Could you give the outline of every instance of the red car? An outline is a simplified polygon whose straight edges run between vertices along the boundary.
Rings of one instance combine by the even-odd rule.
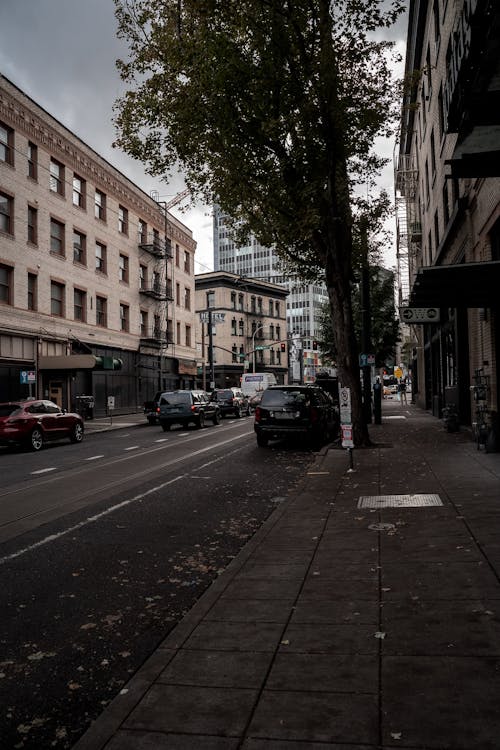
[[[68,437],[72,442],[77,443],[83,441],[84,429],[83,419],[79,414],[67,412],[51,401],[29,399],[12,402],[0,403],[0,445],[18,444],[29,448],[34,451],[39,451],[42,447],[44,442]]]

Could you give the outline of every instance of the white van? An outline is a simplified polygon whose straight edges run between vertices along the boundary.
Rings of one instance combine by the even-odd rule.
[[[246,373],[242,376],[241,383],[241,389],[244,395],[248,397],[254,396],[257,392],[262,391],[273,385],[277,384],[276,376],[272,373]]]

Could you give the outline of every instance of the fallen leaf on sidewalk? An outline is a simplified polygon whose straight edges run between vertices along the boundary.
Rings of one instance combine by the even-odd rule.
[[[375,638],[381,639],[385,639],[386,635],[386,633],[385,632],[377,631],[374,635]]]

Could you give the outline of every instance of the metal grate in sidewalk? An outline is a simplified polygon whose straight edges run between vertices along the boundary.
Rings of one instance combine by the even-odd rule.
[[[375,509],[384,508],[402,508],[419,507],[442,506],[443,504],[438,494],[401,494],[397,495],[360,496],[357,507],[360,508],[371,508]]]

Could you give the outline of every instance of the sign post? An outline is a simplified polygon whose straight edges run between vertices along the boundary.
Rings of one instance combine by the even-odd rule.
[[[112,424],[112,413],[115,407],[115,397],[113,396],[108,396],[107,401],[107,406],[110,416],[110,424]]]
[[[349,459],[350,469],[353,470],[353,449],[354,445],[353,438],[352,417],[351,406],[351,397],[350,388],[344,386],[340,386],[339,391],[340,413],[342,447],[347,448],[349,455]]]

